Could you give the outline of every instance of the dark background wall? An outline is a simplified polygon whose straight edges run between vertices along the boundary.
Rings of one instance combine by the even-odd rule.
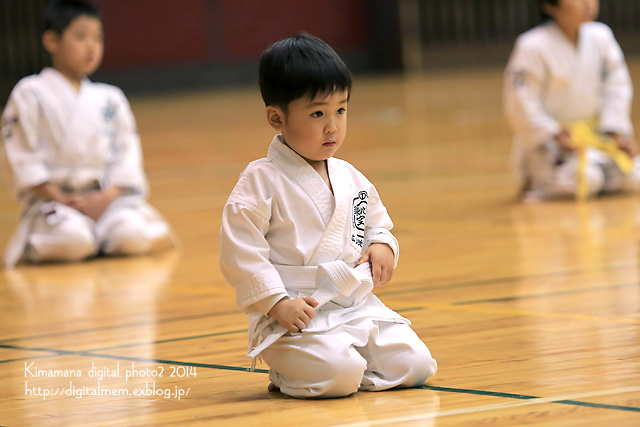
[[[256,63],[261,52],[271,43],[300,31],[306,31],[320,37],[333,46],[356,71],[385,69],[399,67],[397,28],[389,28],[378,33],[374,28],[375,22],[387,18],[392,23],[397,23],[397,7],[394,1],[342,0],[324,0],[320,2],[281,0],[253,0],[249,1],[227,0],[184,0],[159,4],[158,0],[95,0],[103,12],[105,29],[105,60],[96,78],[110,81],[138,91],[151,91],[157,88],[177,88],[235,84],[256,81]]]
[[[105,57],[101,69],[91,78],[121,86],[127,92],[146,92],[220,85],[251,83],[256,81],[256,66],[260,53],[271,43],[299,31],[307,31],[322,38],[333,46],[355,72],[374,70],[396,69],[400,68],[397,9],[396,0],[324,0],[320,2],[289,0],[193,0],[168,1],[147,0],[93,0],[101,11],[105,30]],[[38,71],[49,62],[40,44],[41,33],[40,14],[47,0],[0,0],[0,101],[4,105],[11,87],[22,77]]]
[[[402,70],[401,37],[405,29],[400,21],[399,6],[410,4],[414,9],[425,68],[504,63],[516,36],[539,22],[537,0],[324,0],[320,1],[294,0],[193,0],[168,1],[147,0],[94,0],[102,12],[105,30],[105,57],[102,67],[92,78],[121,86],[127,93],[150,92],[255,83],[257,62],[260,52],[271,43],[298,31],[307,31],[322,38],[335,48],[355,73],[377,73]],[[37,72],[48,63],[40,42],[40,14],[47,0],[0,0],[0,103],[4,105],[10,90],[21,77]],[[640,51],[640,0],[602,0],[600,19],[612,26],[627,53]]]
[[[417,0],[421,25],[421,38],[424,49],[425,67],[450,66],[462,66],[487,63],[506,63],[516,36],[542,22],[538,0]],[[606,23],[612,28],[622,47],[629,54],[640,52],[640,0],[600,0],[600,12],[598,20]]]

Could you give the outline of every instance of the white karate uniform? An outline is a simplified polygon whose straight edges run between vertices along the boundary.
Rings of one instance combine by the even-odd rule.
[[[363,250],[373,243],[387,243],[393,250],[397,264],[399,245],[391,232],[392,222],[373,185],[349,163],[333,158],[327,160],[328,173],[334,190],[333,194],[318,173],[300,156],[284,144],[277,134],[270,146],[267,157],[250,163],[241,175],[224,208],[220,239],[220,262],[222,271],[229,283],[235,287],[238,306],[250,314],[249,335],[249,357],[261,356],[270,367],[270,380],[285,393],[297,397],[332,397],[348,395],[358,390],[381,390],[399,386],[418,386],[435,373],[437,366],[429,351],[409,326],[410,322],[387,307],[373,294],[370,269],[365,265],[353,268]],[[266,314],[277,301],[286,296],[293,298],[311,296],[320,302],[316,316],[302,332],[291,334]]]
[[[543,197],[552,197],[574,195],[577,187],[576,180],[577,156],[573,154],[564,155],[553,138],[567,124],[578,121],[595,121],[599,132],[613,132],[624,135],[633,135],[633,129],[630,117],[633,88],[623,53],[609,27],[599,22],[587,22],[580,27],[577,47],[569,40],[554,21],[549,21],[526,32],[518,37],[505,72],[505,112],[514,132],[514,165],[521,181],[528,181],[532,190],[542,193]],[[635,157],[633,172],[628,176],[623,175],[609,157],[596,149],[588,149],[586,175],[591,196],[601,192],[630,190],[640,185],[640,158]]]
[[[77,92],[67,79],[54,68],[45,68],[39,74],[23,78],[13,90],[2,117],[2,130],[7,159],[12,169],[16,194],[23,204],[23,210],[19,226],[7,248],[4,259],[6,266],[13,266],[23,257],[33,261],[65,261],[80,260],[102,251],[109,254],[136,254],[145,252],[160,244],[166,244],[170,233],[169,227],[156,210],[145,202],[147,184],[142,165],[141,149],[134,118],[127,100],[121,90],[115,87],[83,80]],[[66,191],[80,192],[113,186],[126,188],[125,194],[110,204],[97,222],[64,204],[36,200],[29,189],[47,182],[55,183]]]

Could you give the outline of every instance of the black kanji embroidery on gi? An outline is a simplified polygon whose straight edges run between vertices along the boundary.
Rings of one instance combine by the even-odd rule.
[[[357,196],[353,199],[352,208],[352,229],[351,240],[357,247],[362,248],[364,244],[364,232],[366,224],[366,218],[368,203],[368,193],[365,191],[360,191]]]

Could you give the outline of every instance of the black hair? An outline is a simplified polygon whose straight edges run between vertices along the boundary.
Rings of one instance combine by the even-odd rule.
[[[95,6],[88,2],[83,0],[51,0],[44,9],[43,16],[44,31],[52,31],[61,36],[73,20],[81,16],[88,16],[101,20],[100,12]]]
[[[543,6],[544,4],[548,4],[552,6],[558,6],[559,4],[559,0],[538,0],[538,1],[540,8],[540,12],[541,22],[545,22],[549,20],[553,20],[553,18],[544,11]]]
[[[297,99],[307,96],[312,100],[318,94],[346,91],[350,94],[352,82],[351,75],[346,65],[338,55],[330,46],[320,39],[307,33],[299,33],[275,43],[263,52],[260,60],[259,73],[259,81],[262,97],[266,106],[276,106],[282,108],[286,113],[289,103]]]

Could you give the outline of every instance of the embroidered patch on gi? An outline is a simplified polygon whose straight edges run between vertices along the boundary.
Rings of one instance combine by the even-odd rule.
[[[113,101],[109,100],[106,105],[102,110],[103,118],[105,122],[108,122],[114,119],[115,116],[117,111],[117,106]]]
[[[527,85],[527,72],[524,70],[518,70],[511,73],[513,81],[514,86],[517,87],[523,87]]]
[[[4,119],[2,122],[3,137],[5,140],[10,138],[12,135],[12,131],[13,127],[17,124],[19,120],[18,117],[9,117],[11,118]]]
[[[360,191],[357,196],[353,199],[352,206],[351,236],[351,245],[358,250],[362,250],[364,243],[364,232],[365,228],[368,203],[368,195],[367,191]]]
[[[600,75],[601,81],[602,82],[606,82],[609,76],[609,69],[607,66],[606,62],[602,64]]]

